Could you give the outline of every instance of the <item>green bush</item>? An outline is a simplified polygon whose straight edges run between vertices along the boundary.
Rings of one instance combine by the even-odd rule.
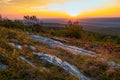
[[[8,28],[16,29],[27,30],[28,30],[28,26],[26,26],[21,22],[23,21],[15,20],[14,21],[7,19],[4,19],[0,20],[0,26]]]

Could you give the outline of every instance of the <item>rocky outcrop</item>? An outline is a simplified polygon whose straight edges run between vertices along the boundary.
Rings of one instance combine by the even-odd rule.
[[[61,48],[66,49],[70,51],[75,54],[84,54],[93,55],[98,56],[94,54],[96,54],[96,53],[91,51],[80,48],[79,48],[75,46],[70,46],[63,44],[60,42],[47,38],[40,36],[35,35],[31,35],[31,38],[41,41],[46,43],[50,46],[56,46]],[[106,63],[111,67],[120,67],[120,64],[117,63],[113,61],[109,61],[105,59],[101,58],[103,59],[99,58],[97,59],[101,59],[100,60]]]
[[[58,47],[69,50],[70,51],[75,54],[84,54],[95,55],[96,53],[91,51],[80,48],[79,48],[75,46],[70,46],[66,45],[54,40],[40,36],[34,35],[30,35],[31,38],[41,41],[46,43],[50,46],[54,46]]]
[[[77,77],[82,80],[91,80],[89,78],[82,74],[76,66],[72,65],[65,61],[60,59],[59,57],[58,59],[58,57],[47,54],[39,53],[32,53],[39,56],[40,58],[41,59],[48,62],[53,64],[59,66],[67,72]]]
[[[21,45],[16,43],[10,43],[8,44],[20,50],[22,50],[22,48],[23,46],[27,47],[32,50],[33,50],[33,51],[37,49],[33,46],[29,45],[24,44],[26,45]]]

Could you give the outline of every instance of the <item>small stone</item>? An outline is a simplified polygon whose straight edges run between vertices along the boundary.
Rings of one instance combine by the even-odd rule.
[[[36,50],[36,48],[35,47],[30,45],[30,46],[27,47],[32,50]]]
[[[27,32],[25,33],[29,35],[31,33]]]
[[[11,46],[16,47],[16,48],[21,50],[22,48],[22,46],[18,44],[14,43],[9,43]]]
[[[0,70],[3,70],[7,68],[7,65],[1,64],[0,65]]]
[[[16,45],[16,48],[21,50],[23,48],[19,45]]]

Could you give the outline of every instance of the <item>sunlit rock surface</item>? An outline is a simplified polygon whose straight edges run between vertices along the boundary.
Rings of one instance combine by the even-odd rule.
[[[37,49],[33,46],[29,45],[28,48],[34,51],[35,50]]]
[[[70,51],[75,54],[86,54],[95,55],[96,53],[91,51],[80,48],[74,46],[70,46],[66,45],[54,40],[47,38],[35,35],[30,35],[31,38],[41,41],[46,43],[50,46],[56,46],[61,48],[66,49]]]
[[[22,46],[18,44],[14,43],[9,43],[10,45],[16,47],[16,48],[21,50],[22,48]]]
[[[16,43],[10,43],[8,44],[20,50],[22,50],[22,46],[28,47],[30,49],[34,51],[35,50],[37,49],[33,46],[24,44],[25,45],[21,45]]]
[[[57,56],[48,55],[50,54],[36,53],[32,53],[39,56],[40,58],[41,59],[53,64],[59,66],[65,70],[67,72],[68,72],[77,77],[80,79],[85,80],[91,80],[89,78],[85,76],[80,72],[76,66],[72,65],[65,61],[61,60],[62,59],[55,57]]]
[[[1,64],[0,65],[0,70],[3,70],[7,68],[7,65]]]

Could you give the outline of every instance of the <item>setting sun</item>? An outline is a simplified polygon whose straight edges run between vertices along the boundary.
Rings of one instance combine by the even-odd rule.
[[[79,13],[68,13],[69,16],[73,17],[77,17]]]

